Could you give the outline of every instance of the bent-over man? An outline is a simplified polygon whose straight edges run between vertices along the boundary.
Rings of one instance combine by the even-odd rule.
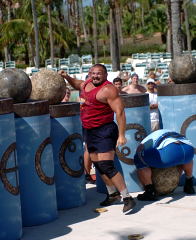
[[[141,201],[153,201],[157,200],[156,190],[152,181],[152,172],[151,167],[158,168],[165,168],[174,166],[178,166],[180,176],[184,170],[184,172],[186,177],[184,187],[184,192],[188,194],[195,194],[193,183],[194,178],[192,177],[193,167],[194,147],[190,141],[180,134],[166,129],[162,129],[154,132],[148,135],[141,143],[138,147],[136,153],[134,157],[134,162],[136,166],[138,175],[140,181],[144,187],[144,193],[138,195],[137,199]]]

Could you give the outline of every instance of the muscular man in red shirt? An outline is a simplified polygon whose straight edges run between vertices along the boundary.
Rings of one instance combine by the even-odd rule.
[[[126,141],[125,135],[126,121],[123,103],[115,86],[107,80],[107,71],[104,65],[100,64],[95,64],[91,69],[91,78],[85,81],[75,79],[71,77],[63,71],[59,71],[59,74],[67,80],[71,85],[74,88],[81,91],[81,97],[85,99],[85,101],[81,107],[81,117],[84,136],[90,156],[96,168],[99,172],[106,185],[108,192],[106,199],[99,204],[102,206],[108,206],[115,202],[120,200],[120,195],[122,196],[124,204],[123,211],[124,213],[132,209],[135,205],[135,201],[129,194],[124,180],[120,172],[114,167],[114,158],[116,146],[121,146],[125,144],[127,140]],[[117,124],[113,121],[115,112],[116,116]]]

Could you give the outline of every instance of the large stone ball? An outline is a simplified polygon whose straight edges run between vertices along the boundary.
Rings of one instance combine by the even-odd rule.
[[[30,98],[33,100],[48,100],[50,105],[51,104],[56,104],[60,103],[64,96],[66,91],[66,84],[64,80],[58,73],[51,70],[45,69],[43,69],[33,75],[31,79],[32,85],[32,90]]]
[[[15,103],[19,103],[23,102],[27,99],[28,99],[31,93],[32,88],[31,81],[28,75],[22,70],[15,68],[7,68],[0,72],[0,98],[9,98],[9,97],[13,98],[13,99]]]
[[[152,181],[155,187],[156,191],[158,195],[165,195],[173,192],[177,187],[179,183],[180,175],[180,174],[177,167],[170,167],[168,168],[152,168]]]
[[[196,60],[192,55],[188,54],[186,55],[176,56],[171,62],[169,66],[169,74],[172,80],[177,84],[196,83]]]

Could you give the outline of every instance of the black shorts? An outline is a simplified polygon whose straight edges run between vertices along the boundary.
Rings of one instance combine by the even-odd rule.
[[[116,145],[118,137],[118,127],[116,123],[114,122],[110,122],[99,127],[88,129],[83,128],[83,133],[84,141],[86,142],[89,153],[102,153],[111,151],[116,149]]]

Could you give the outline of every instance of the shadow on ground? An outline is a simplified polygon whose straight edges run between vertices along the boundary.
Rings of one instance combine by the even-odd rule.
[[[72,225],[82,222],[97,218],[100,214],[93,211],[96,208],[100,207],[99,204],[105,197],[105,195],[96,191],[96,185],[92,185],[87,188],[87,203],[84,205],[77,208],[67,209],[68,210],[59,211],[59,216],[57,220],[50,223],[38,226],[31,227],[27,227],[23,228],[23,236],[21,240],[47,240],[57,238],[68,234],[72,232]],[[158,198],[160,200],[156,202],[138,201],[134,209],[126,215],[134,215],[139,212],[143,210],[147,205],[159,205],[165,207],[172,207],[171,209],[178,207],[178,202],[187,195],[182,192],[182,188],[178,188],[175,192],[169,195]],[[151,233],[141,228],[133,227],[129,227],[128,229],[124,229],[123,233],[118,231],[114,229],[112,232],[108,229],[113,236],[117,239],[122,240],[128,239],[128,236],[133,234],[142,234],[144,238],[148,238]],[[196,239],[190,237],[185,240],[194,240]],[[174,240],[183,240],[185,239],[177,239],[171,238]],[[137,192],[133,194],[137,197]],[[118,221],[118,219],[115,220]]]
[[[141,209],[147,205],[152,204],[164,205],[168,205],[174,202],[176,202],[186,196],[187,196],[183,191],[182,187],[178,187],[177,190],[170,194],[165,195],[161,196],[159,196],[157,201],[137,201],[136,207],[131,211],[125,215],[134,214],[138,212],[142,210]]]
[[[71,232],[72,230],[73,229],[68,226],[79,222],[80,222],[92,219],[97,217],[101,214],[97,213],[96,213],[92,210],[99,207],[99,202],[104,199],[104,194],[98,193],[97,194],[95,186],[87,189],[87,202],[85,205],[75,208],[64,210],[59,211],[58,214],[58,219],[47,224],[41,225],[40,226],[26,227],[23,228],[23,236],[20,240],[47,240],[59,237],[67,234]],[[95,197],[95,193],[96,195],[96,200]]]

